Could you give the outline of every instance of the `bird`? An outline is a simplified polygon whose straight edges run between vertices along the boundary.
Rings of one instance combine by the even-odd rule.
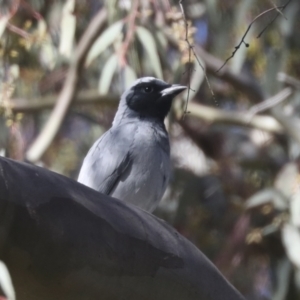
[[[102,193],[135,205],[149,212],[153,212],[158,205],[167,187],[171,174],[170,147],[168,134],[164,124],[164,120],[171,108],[173,98],[188,87],[176,84],[172,85],[153,77],[143,77],[138,79],[122,94],[117,111],[110,129],[103,134],[93,145],[84,159],[78,178],[79,182]]]

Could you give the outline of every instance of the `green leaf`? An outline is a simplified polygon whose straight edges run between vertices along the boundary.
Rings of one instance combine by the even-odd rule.
[[[137,76],[134,70],[128,65],[126,65],[124,69],[124,77],[125,85],[125,89],[128,89],[137,78]]]
[[[157,31],[156,33],[156,37],[158,42],[165,51],[167,50],[168,43],[167,39],[163,33],[162,31]]]
[[[99,82],[98,89],[99,93],[102,94],[106,95],[108,93],[111,82],[116,69],[118,65],[118,58],[116,54],[112,54],[105,64],[103,68]]]
[[[121,33],[123,26],[123,21],[121,20],[122,21],[118,21],[109,27],[105,30],[103,32],[99,38],[95,41],[89,52],[87,56],[85,65],[88,66],[92,63],[91,62],[105,50],[114,42]]]
[[[136,30],[136,34],[139,40],[143,46],[148,55],[152,65],[154,73],[155,73],[156,77],[161,78],[163,77],[162,72],[161,64],[159,58],[155,41],[150,31],[143,27],[137,25]]]

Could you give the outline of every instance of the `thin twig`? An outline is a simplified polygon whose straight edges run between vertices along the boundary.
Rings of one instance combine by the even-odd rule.
[[[232,71],[229,67],[225,66],[221,72],[217,73],[215,72],[216,68],[220,65],[221,61],[220,59],[210,54],[200,47],[196,47],[195,50],[204,62],[207,70],[207,72],[232,85],[236,89],[245,94],[253,103],[258,103],[264,100],[263,92],[259,84],[244,73],[237,74]]]
[[[187,43],[188,47],[189,64],[191,61],[191,52],[192,46],[188,38],[188,29],[189,31],[188,23],[186,18],[184,9],[182,4],[182,0],[180,0],[179,3],[179,4],[184,22],[185,28],[185,42]],[[191,70],[190,72],[191,66],[189,66],[188,73],[188,85],[187,98],[183,114],[182,118],[184,119],[184,117],[187,113],[187,109],[189,100],[190,92],[191,74]]]
[[[180,0],[179,3],[180,8],[183,20],[184,20],[185,28],[186,29],[185,34],[185,41],[188,45],[188,49],[189,63],[191,63],[191,54],[193,53],[194,56],[202,70],[204,74],[205,78],[206,81],[212,96],[215,104],[218,106],[215,96],[212,89],[208,78],[204,67],[201,63],[200,60],[197,55],[193,46],[190,42],[188,37],[189,33],[189,29],[188,24],[185,13],[182,3],[183,0]],[[188,75],[188,85],[187,98],[183,114],[182,119],[184,119],[184,116],[188,113],[187,110],[190,95],[191,85],[190,87],[191,79],[191,71],[192,66],[189,66]]]
[[[107,13],[106,9],[101,9],[95,16],[84,33],[83,33],[78,45],[75,50],[75,52],[69,68],[68,74],[61,92],[57,100],[57,102],[51,114],[44,127],[36,139],[30,147],[26,154],[27,161],[35,162],[39,160],[48,148],[56,135],[71,104],[78,88],[78,83],[81,76],[84,63],[87,53],[103,28],[107,18]]]
[[[215,95],[212,88],[209,80],[205,71],[204,72],[205,79],[212,96],[214,100],[215,105],[218,106],[219,106],[219,105],[215,97]],[[194,48],[194,46],[192,49],[194,56],[196,59],[199,65],[201,66],[202,70],[204,70],[204,68],[201,63],[199,57],[198,57]]]
[[[8,14],[8,18],[8,19],[12,18],[16,13],[18,9],[20,4],[20,0],[15,0],[11,2],[8,2],[8,9],[6,10],[4,9],[0,10],[0,18],[2,18],[7,17]],[[1,6],[3,5],[3,1],[2,0]]]
[[[282,11],[283,13],[283,11],[291,1],[292,0],[288,0],[288,2],[281,8],[275,6],[276,11],[278,11],[278,12],[275,16],[258,35],[257,38],[260,38],[263,33],[267,30],[267,28],[273,24],[279,15],[282,15],[285,19],[287,18],[283,15]]]
[[[120,66],[123,67],[126,65],[127,65],[126,58],[126,54],[130,45],[131,42],[134,36],[135,30],[135,20],[137,16],[138,12],[138,8],[139,2],[138,0],[135,0],[133,5],[131,14],[130,14],[128,19],[128,23],[125,40],[124,41],[122,47],[120,47],[119,58]]]
[[[34,9],[31,5],[32,4],[27,3],[27,1],[21,0],[22,6],[24,8],[29,12],[33,14],[31,15],[38,20],[39,20],[43,19],[42,15],[38,12],[35,10]]]
[[[229,68],[225,66],[221,72],[217,73],[215,71],[222,62],[220,59],[210,54],[200,47],[196,45],[193,48],[198,56],[204,61],[205,66],[208,73],[221,79],[227,82],[240,91],[246,95],[253,102],[258,102],[263,101],[264,97],[263,96],[263,92],[259,84],[254,80],[242,73],[236,74]],[[163,29],[164,34],[167,39],[174,47],[178,47],[178,43],[176,39],[169,30]]]
[[[15,33],[21,36],[26,39],[28,39],[30,36],[30,34],[23,30],[17,27],[16,26],[9,23],[7,23],[7,29],[11,30],[10,31]]]
[[[253,19],[246,30],[246,31],[241,39],[240,43],[236,46],[235,45],[235,49],[232,53],[230,57],[228,57],[218,70],[215,72],[218,72],[226,65],[229,60],[233,58],[243,43],[246,47],[249,47],[249,44],[245,42],[245,39],[249,31],[254,23],[260,18],[266,14],[272,11],[276,10],[280,9],[279,10],[283,11],[286,7],[291,1],[292,0],[288,0],[288,2],[284,5],[271,8],[261,13]],[[275,18],[267,25],[257,37],[258,39],[268,27],[271,24],[275,21],[279,14],[277,14]]]
[[[269,0],[269,1],[280,15],[287,20],[287,18],[286,18],[281,10],[277,8],[275,3],[271,0]]]

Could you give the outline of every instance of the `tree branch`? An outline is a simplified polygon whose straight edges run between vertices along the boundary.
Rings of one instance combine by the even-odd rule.
[[[78,88],[78,84],[82,71],[85,59],[88,52],[93,43],[103,28],[106,21],[107,13],[105,9],[103,9],[97,13],[82,36],[76,49],[62,90],[59,96],[56,104],[51,114],[44,127],[34,142],[26,153],[26,157],[28,161],[35,162],[39,160],[48,148],[56,135],[69,108],[74,98],[76,92]]]
[[[231,112],[218,109],[199,104],[194,103],[190,102],[189,106],[190,116],[192,117],[196,117],[202,120],[213,123],[224,123],[226,124],[243,126],[256,128],[262,130],[274,133],[282,133],[283,129],[279,122],[274,118],[270,116],[254,116],[250,118],[248,113],[244,112]],[[180,112],[175,112],[179,117]]]
[[[206,121],[211,122],[233,124],[237,125],[254,127],[259,129],[277,133],[282,132],[282,128],[278,122],[273,118],[269,116],[255,116],[246,112],[230,112],[213,108],[204,105],[193,103],[189,103],[191,104],[190,108],[191,116],[194,116]],[[74,97],[73,105],[87,105],[92,104],[96,105],[98,104],[113,107],[117,107],[119,100],[119,95],[99,95],[96,90],[88,90],[80,93]],[[29,102],[19,99],[11,100],[11,104],[10,109],[15,113],[30,113],[45,109],[51,109],[55,104],[56,96],[49,96]],[[181,110],[178,114],[178,120],[181,119]],[[273,96],[277,97],[278,95]]]
[[[300,80],[297,79],[282,72],[279,72],[277,75],[277,80],[286,84],[287,85],[299,90],[300,90]]]
[[[293,91],[291,87],[287,87],[274,96],[270,98],[265,100],[258,104],[253,106],[249,109],[248,114],[250,114],[251,117],[258,113],[269,109],[277,105],[288,98],[292,93]]]
[[[49,95],[51,96],[46,96],[29,101],[25,99],[11,99],[9,102],[9,109],[14,113],[33,113],[45,109],[51,109],[56,103],[57,96]],[[87,90],[78,93],[74,97],[72,105],[79,105],[96,104],[106,106],[116,107],[119,101],[119,95],[100,95],[97,90]],[[0,104],[0,110],[8,108],[5,106]]]

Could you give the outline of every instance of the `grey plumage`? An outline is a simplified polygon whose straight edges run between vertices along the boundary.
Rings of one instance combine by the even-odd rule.
[[[148,211],[154,211],[167,187],[170,175],[170,151],[168,135],[164,125],[164,119],[170,110],[173,97],[185,89],[185,86],[171,85],[152,77],[146,77],[137,80],[128,90],[123,93],[112,127],[94,143],[84,160],[79,176],[78,181],[100,192],[134,204]]]

